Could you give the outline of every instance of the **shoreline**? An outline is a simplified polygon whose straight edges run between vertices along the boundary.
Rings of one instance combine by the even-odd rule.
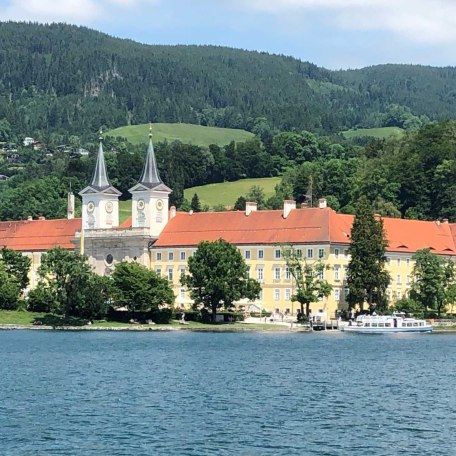
[[[200,327],[195,327],[183,325],[179,326],[169,325],[156,325],[146,326],[142,325],[122,326],[98,326],[94,325],[76,326],[57,326],[43,325],[35,326],[31,325],[9,324],[0,324],[0,331],[22,330],[55,331],[130,331],[136,332],[165,331],[169,332],[176,331],[211,332],[290,332],[294,333],[301,332],[311,333],[342,332],[339,330],[315,331],[311,331],[306,327],[295,327],[291,328],[286,325],[277,324],[262,328],[249,324],[243,326],[231,327],[227,325]],[[434,327],[431,333],[456,333],[456,328],[448,329]]]

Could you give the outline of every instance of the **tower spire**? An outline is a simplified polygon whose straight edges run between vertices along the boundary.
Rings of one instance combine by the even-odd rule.
[[[99,147],[96,165],[95,168],[90,185],[93,189],[101,190],[105,189],[111,186],[107,173],[102,142],[103,138],[102,135],[102,131],[100,128],[99,137]]]
[[[145,162],[142,174],[140,178],[139,183],[148,188],[153,188],[162,183],[159,175],[153,146],[152,137],[152,127],[150,123],[149,130],[149,143]]]

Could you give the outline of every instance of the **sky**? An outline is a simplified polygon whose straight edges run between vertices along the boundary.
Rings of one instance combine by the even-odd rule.
[[[456,0],[0,0],[0,20],[29,21],[45,23],[60,22],[86,26],[117,37],[130,39],[147,44],[209,44],[288,55],[331,69],[359,68],[371,65],[386,63],[419,64],[437,66],[454,66],[456,62]]]

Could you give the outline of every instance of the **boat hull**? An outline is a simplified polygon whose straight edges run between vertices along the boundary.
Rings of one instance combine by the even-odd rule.
[[[380,328],[349,326],[342,327],[341,330],[345,332],[354,333],[372,334],[395,333],[419,333],[432,332],[432,326],[428,326],[416,327],[402,327]]]

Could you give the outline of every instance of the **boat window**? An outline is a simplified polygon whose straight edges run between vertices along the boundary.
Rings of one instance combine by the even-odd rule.
[[[412,323],[411,322],[407,322],[406,326],[409,327],[413,326],[412,325]]]
[[[418,324],[419,323],[415,322],[414,321],[413,326],[418,326]]]
[[[372,323],[372,327],[377,327],[377,323]]]
[[[391,323],[390,322],[386,322],[385,325],[385,327],[391,327]]]
[[[365,322],[364,325],[364,327],[370,327],[370,323],[369,322]]]
[[[383,327],[386,325],[383,323],[378,323],[378,327]]]
[[[424,323],[420,321],[419,324],[419,326],[424,326]]]

